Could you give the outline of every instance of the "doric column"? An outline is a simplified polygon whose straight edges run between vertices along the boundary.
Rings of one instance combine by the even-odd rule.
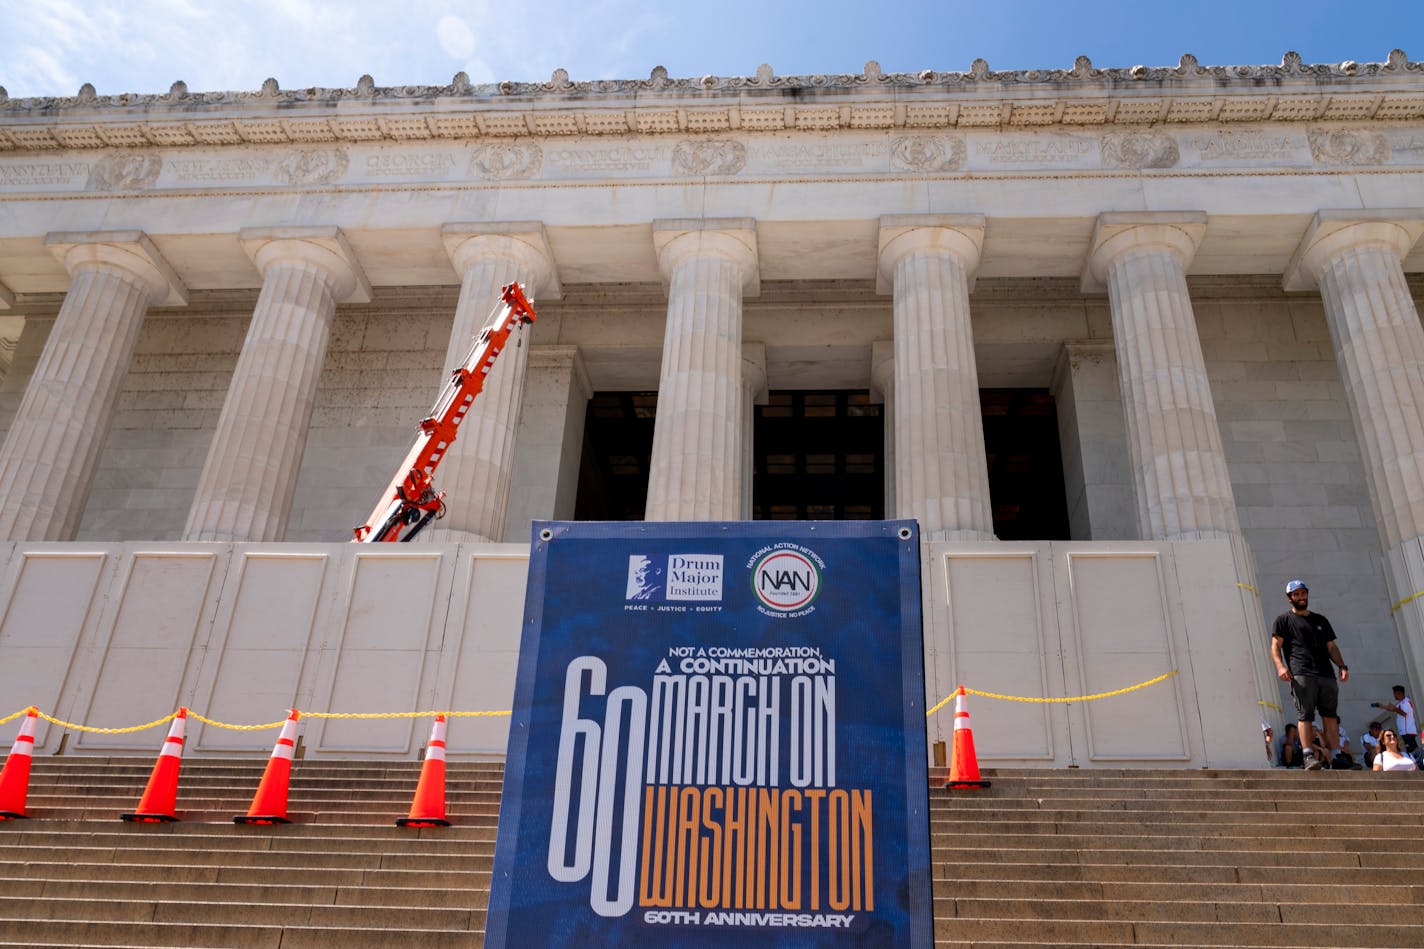
[[[145,314],[150,305],[186,303],[186,289],[146,236],[139,230],[50,234],[45,241],[73,277],[71,285],[0,452],[0,538],[7,540],[70,540],[76,535],[99,455]]]
[[[424,532],[423,538],[433,542],[470,540],[503,541],[515,466],[515,449],[529,358],[531,327],[517,331],[497,360],[481,392],[459,428],[458,438],[435,476],[436,489],[445,493],[446,515]],[[461,290],[445,359],[445,377],[465,360],[476,335],[500,305],[501,287],[518,281],[537,307],[541,300],[556,299],[561,295],[553,257],[540,222],[485,224],[449,224],[441,232],[453,266],[461,278]]]
[[[1285,277],[1286,290],[1320,288],[1340,372],[1352,415],[1377,524],[1385,550],[1404,540],[1424,534],[1424,332],[1400,262],[1424,232],[1424,211],[1385,211],[1373,215],[1359,211],[1321,211],[1312,223]]]
[[[742,350],[740,389],[742,404],[739,414],[741,418],[741,454],[742,476],[740,487],[740,500],[739,515],[742,520],[753,520],[754,449],[755,405],[764,402],[767,394],[766,381],[765,346],[760,343],[743,343]]]
[[[982,215],[900,215],[880,218],[878,290],[894,293],[894,431],[897,515],[918,518],[923,536],[931,540],[981,540],[993,538],[992,512],[968,298],[982,245],[985,221]]]
[[[872,343],[871,366],[872,395],[878,395],[882,405],[883,442],[884,448],[883,462],[884,484],[883,497],[884,501],[883,510],[886,518],[893,518],[897,509],[895,488],[897,467],[895,440],[895,368],[893,340],[879,340]]]
[[[1424,675],[1424,595],[1424,508],[1424,332],[1400,262],[1424,234],[1424,209],[1323,211],[1315,215],[1284,277],[1285,290],[1319,288],[1357,438],[1369,496],[1386,561],[1395,615],[1399,618],[1402,647],[1416,685]]]
[[[652,521],[683,520],[734,520],[741,516],[743,426],[741,377],[742,361],[742,298],[760,292],[755,222],[749,219],[667,220],[654,222],[654,239],[660,267],[670,287],[645,519]]]
[[[262,275],[262,287],[198,483],[183,537],[195,541],[279,541],[285,533],[336,306],[339,302],[369,302],[371,290],[341,231],[326,226],[243,230],[238,239]]]
[[[1099,215],[1092,240],[1084,286],[1088,291],[1106,285],[1109,295],[1141,540],[1174,540],[1239,535],[1240,525],[1184,272],[1207,227],[1205,213],[1128,212]]]

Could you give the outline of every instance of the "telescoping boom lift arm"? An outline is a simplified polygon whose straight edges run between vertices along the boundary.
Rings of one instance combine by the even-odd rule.
[[[428,417],[421,421],[416,441],[378,504],[364,524],[354,529],[356,543],[411,541],[432,519],[444,516],[443,494],[434,490],[432,476],[456,437],[459,427],[475,399],[480,393],[496,359],[505,347],[512,333],[535,320],[535,311],[518,283],[502,287],[503,306],[497,309],[490,322],[476,337],[466,358],[454,371]]]

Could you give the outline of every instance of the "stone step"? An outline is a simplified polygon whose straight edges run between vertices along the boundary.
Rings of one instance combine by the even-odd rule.
[[[1329,881],[1316,884],[1278,883],[1209,882],[1117,880],[1113,881],[1020,879],[1000,875],[990,879],[974,880],[936,880],[933,885],[935,900],[1007,899],[1100,901],[1104,900],[1277,903],[1287,907],[1298,903],[1318,903],[1331,906],[1357,905],[1371,907],[1374,913],[1380,906],[1424,909],[1424,885]]]
[[[214,824],[182,821],[164,824],[134,824],[116,820],[90,821],[32,820],[0,822],[0,836],[11,834],[23,839],[33,834],[124,834],[139,839],[225,835],[254,839],[273,838],[279,836],[297,838],[327,838],[358,837],[362,839],[421,840],[444,840],[452,838],[486,838],[495,828],[495,824],[462,824],[449,827],[403,828],[387,823],[377,827],[362,827],[356,830],[335,824],[237,825],[229,818]]]
[[[489,871],[492,865],[492,847],[490,853],[460,854],[453,855],[435,852],[389,853],[358,851],[335,852],[315,850],[294,850],[286,851],[200,850],[182,851],[182,862],[194,866],[255,866],[328,867],[370,869],[469,870]],[[71,847],[63,850],[64,858],[80,862],[121,863],[130,862],[168,864],[178,862],[173,851],[130,848],[99,848]],[[25,861],[39,863],[56,858],[56,851],[52,848],[41,847],[5,846],[0,854],[5,862]]]
[[[1274,884],[1289,876],[1278,865],[1246,866],[1232,863],[1185,865],[1167,863],[1156,865],[1089,862],[1026,862],[1014,863],[988,859],[978,863],[963,863],[952,867],[936,866],[933,871],[936,884],[983,883],[993,886],[1006,880],[1051,883],[1089,882],[1115,886],[1122,883],[1167,884]],[[1329,882],[1371,887],[1395,884],[1401,880],[1401,870],[1397,868],[1368,868],[1355,865],[1330,867]],[[1085,859],[1100,860],[1099,854],[1078,855]]]
[[[1376,947],[1410,947],[1424,945],[1424,927],[1404,924],[1353,924],[1282,922],[1206,922],[1180,921],[974,919],[936,916],[934,927],[936,942],[952,940],[977,946],[1003,942],[1026,945],[1092,946],[1156,944],[1167,946],[1275,946],[1295,947],[1330,946],[1339,949],[1372,949]]]
[[[466,869],[415,870],[350,867],[323,867],[263,865],[235,866],[124,862],[92,863],[58,860],[47,863],[3,860],[4,851],[0,851],[0,878],[15,880],[60,881],[80,880],[131,881],[145,884],[204,884],[208,883],[361,886],[395,889],[416,888],[467,890],[488,888],[490,872]]]
[[[1199,821],[1154,820],[1142,821],[1130,818],[1110,821],[1096,819],[1055,821],[1037,819],[1037,815],[1025,815],[1017,820],[931,820],[931,835],[934,840],[989,834],[1007,837],[1028,835],[1053,837],[1097,836],[1104,838],[1138,835],[1151,841],[1169,837],[1250,837],[1263,839],[1281,835],[1282,829],[1287,827],[1293,838],[1328,836],[1374,837],[1377,833],[1378,822],[1356,825],[1330,819],[1332,815],[1323,814],[1305,818],[1299,816],[1249,820]],[[1400,820],[1390,822],[1392,840],[1424,842],[1424,823],[1401,815]],[[1341,835],[1338,827],[1350,826],[1354,833]]]
[[[242,947],[246,949],[329,949],[336,945],[344,949],[386,949],[404,942],[416,944],[422,949],[478,949],[483,943],[483,928],[465,931],[421,930],[416,938],[406,929],[217,924],[67,920],[27,920],[11,923],[0,919],[0,945],[35,947],[45,946],[164,947]]]
[[[66,880],[0,878],[0,891],[5,897],[55,901],[86,898],[122,901],[150,901],[158,898],[167,901],[214,903],[264,904],[268,903],[355,906],[402,907],[412,911],[422,911],[428,907],[444,908],[485,909],[488,905],[488,878],[483,879],[483,886],[463,889],[450,886],[448,881],[436,891],[421,887],[383,887],[360,884],[359,880],[351,885],[274,883],[229,883],[180,881],[158,893],[151,882],[90,877]]]
[[[1043,848],[1049,846],[1055,849],[1092,851],[1207,851],[1252,849],[1265,852],[1330,853],[1350,853],[1360,849],[1360,842],[1350,838],[1335,837],[1329,828],[1321,828],[1312,836],[1281,836],[1281,827],[1277,824],[1273,838],[1248,835],[1212,836],[1197,834],[1056,834],[1051,836],[1027,834],[971,834],[935,835],[931,842],[932,853],[936,854],[945,849],[993,849],[1007,851]],[[1390,851],[1399,854],[1424,855],[1424,838],[1390,837]]]
[[[1031,859],[1046,864],[1076,864],[1086,857],[1095,863],[1152,866],[1228,865],[1270,867],[1334,868],[1366,866],[1389,867],[1420,866],[1418,855],[1402,855],[1385,852],[1323,852],[1302,854],[1290,851],[1228,850],[1196,850],[1174,851],[1154,849],[1115,850],[1092,848],[1085,851],[1075,848],[1024,848],[1014,849],[986,847],[968,848],[932,848],[934,872],[954,876],[964,864],[1008,862],[1021,863]]]
[[[309,926],[427,930],[484,928],[484,909],[430,905],[413,912],[409,906],[328,905],[269,903],[258,905],[178,899],[154,899],[151,894],[149,899],[108,899],[93,897],[57,899],[0,896],[0,925],[21,920],[52,919],[139,922]]]
[[[14,847],[49,848],[81,846],[85,848],[141,849],[181,854],[193,850],[206,850],[282,852],[368,852],[376,848],[386,854],[438,852],[445,854],[493,854],[495,833],[483,828],[440,828],[447,833],[440,837],[418,837],[420,830],[410,829],[411,837],[403,838],[382,833],[379,837],[316,835],[300,834],[301,825],[287,825],[279,827],[240,827],[236,825],[200,825],[211,831],[230,830],[230,833],[167,833],[173,825],[126,825],[115,821],[120,830],[111,830],[109,824],[99,825],[90,833],[53,833],[42,831],[2,834],[0,839],[14,842]],[[299,833],[284,833],[297,829]]]
[[[336,811],[301,811],[289,807],[286,815],[294,826],[334,826],[351,825],[374,826],[395,826],[397,819],[411,813],[409,802],[398,807],[383,808],[378,811],[358,811],[354,809],[340,809]],[[31,824],[83,821],[92,824],[105,824],[118,821],[118,815],[130,813],[137,805],[137,801],[131,801],[127,808],[25,808]],[[231,825],[233,816],[248,813],[248,803],[203,811],[186,807],[174,809],[180,826]],[[446,807],[446,820],[457,826],[481,826],[493,829],[498,823],[498,809],[479,805],[456,805]]]
[[[1424,935],[1424,905],[1393,905],[1382,901],[1363,904],[1337,901],[1327,885],[1319,888],[1319,903],[1308,897],[1301,902],[1243,899],[1244,894],[1224,899],[1191,900],[1183,899],[1130,899],[1115,893],[1107,899],[1016,897],[953,897],[936,905],[936,914],[975,919],[995,918],[1026,920],[1106,920],[1269,923],[1374,924],[1386,917],[1391,925],[1416,925]]]
[[[931,807],[930,813],[932,821],[1007,820],[1102,820],[1162,823],[1197,821],[1250,823],[1273,819],[1275,815],[1288,815],[1291,819],[1329,816],[1338,821],[1365,823],[1387,817],[1405,824],[1424,823],[1424,816],[1399,812],[1394,801],[1353,801],[1348,812],[1339,812],[1340,799],[1332,796],[1323,802],[1318,796],[1309,800],[1291,801],[1264,800],[1259,795],[1206,808],[1201,802],[1166,801],[1155,798],[1116,802],[1107,806],[1085,803],[1074,805],[1038,799],[1012,801],[990,807]]]

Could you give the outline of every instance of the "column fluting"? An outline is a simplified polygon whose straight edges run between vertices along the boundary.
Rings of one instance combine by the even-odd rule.
[[[0,538],[16,541],[71,540],[78,529],[103,444],[148,306],[161,302],[185,302],[184,288],[148,239],[139,232],[95,232],[84,234],[56,234],[46,238],[51,250],[61,257],[73,280],[0,451]]]
[[[480,393],[459,428],[457,440],[445,456],[435,478],[436,489],[445,493],[446,514],[421,535],[431,542],[474,540],[503,542],[515,469],[516,438],[523,401],[532,327],[518,329],[496,361]],[[444,380],[466,358],[474,338],[500,306],[502,286],[520,282],[537,309],[541,297],[557,298],[554,262],[539,224],[519,225],[448,225],[443,232],[455,272],[461,275],[461,290],[446,355]]]
[[[880,274],[893,285],[893,389],[896,509],[898,516],[918,518],[923,536],[931,540],[993,540],[993,521],[968,297],[983,238],[984,217],[966,215],[916,218],[884,218],[881,222]]]
[[[1108,288],[1141,539],[1174,540],[1232,536],[1241,530],[1184,270],[1205,230],[1205,214],[1127,214],[1100,215],[1090,257],[1091,273]]]
[[[315,229],[309,235],[294,229],[289,232],[244,232],[243,241],[263,277],[262,288],[226,396],[188,516],[183,539],[195,541],[279,541],[284,538],[337,303],[364,288],[364,280],[348,248],[333,229]]]
[[[669,280],[669,294],[645,520],[736,520],[742,513],[743,395],[741,389],[742,349],[742,306],[744,292],[757,286],[755,230],[751,222],[739,221],[667,221],[654,223],[660,267]]]

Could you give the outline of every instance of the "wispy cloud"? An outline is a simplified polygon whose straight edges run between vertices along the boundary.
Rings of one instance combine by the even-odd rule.
[[[1099,64],[1172,63],[1188,48],[1211,63],[1277,62],[1284,47],[1297,48],[1312,62],[1378,58],[1403,41],[1401,24],[1419,22],[1419,0],[1376,0],[1365,16],[1341,18],[1306,0],[1201,0],[1188,7],[1134,8],[1134,17],[1120,16],[1121,0],[969,2],[965,0],[901,0],[890,14],[861,0],[821,0],[815,9],[758,0],[655,4],[632,0],[209,0],[0,0],[0,82],[13,97],[71,95],[86,81],[102,93],[164,91],[178,78],[195,90],[255,89],[270,75],[285,87],[350,86],[365,72],[382,85],[441,84],[463,69],[473,81],[547,79],[555,68],[566,68],[573,79],[644,77],[660,63],[681,76],[747,74],[766,61],[780,72],[847,71],[875,57],[888,69],[963,69],[979,55],[1001,68],[1070,65],[1075,55],[1087,51]]]

